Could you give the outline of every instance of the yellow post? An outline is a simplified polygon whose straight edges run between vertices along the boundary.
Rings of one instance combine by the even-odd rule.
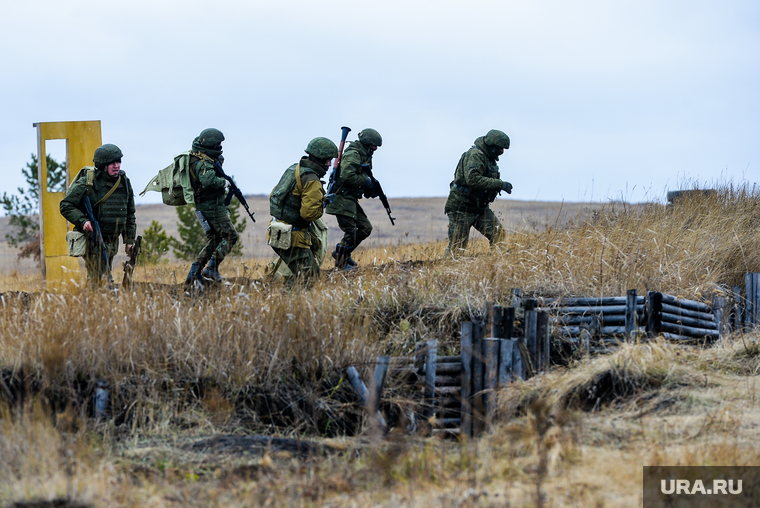
[[[66,192],[48,192],[47,183],[46,148],[45,144],[47,140],[66,139],[66,164],[68,175],[67,186],[82,167],[92,165],[92,158],[95,150],[102,145],[100,121],[81,121],[79,122],[42,122],[32,124],[37,128],[38,138],[39,201],[40,205],[40,246],[43,259],[42,269],[46,282],[47,289],[51,291],[69,290],[80,282],[80,267],[78,259],[68,255],[68,247],[65,237],[70,228],[67,221],[60,213],[60,204]]]

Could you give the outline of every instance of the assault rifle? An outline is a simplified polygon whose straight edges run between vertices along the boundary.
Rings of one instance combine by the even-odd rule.
[[[102,262],[105,271],[108,272],[108,257],[107,248],[103,239],[99,224],[95,217],[89,196],[85,196],[83,201],[87,215],[91,223],[95,236],[95,242],[97,246],[101,251]]]
[[[235,183],[233,179],[225,173],[219,160],[214,160],[214,169],[218,175],[228,181],[230,185],[228,194],[224,202],[225,206],[229,206],[230,203],[233,196],[237,198],[244,207],[249,216],[255,224],[256,222],[252,211],[251,212],[248,204],[242,193]]]
[[[376,193],[384,207],[387,213],[392,224],[395,226],[395,222],[396,218],[392,217],[392,213],[387,197],[384,192],[379,181],[373,176],[372,170],[369,164],[360,166],[364,172],[365,172],[372,182]]]
[[[131,289],[132,285],[132,277],[134,269],[141,251],[141,246],[142,236],[137,236],[135,242],[132,247],[129,257],[124,263],[124,273],[122,281],[122,287],[125,289]]]
[[[342,130],[341,139],[339,145],[339,152],[337,157],[334,161],[326,192],[326,199],[323,205],[325,205],[331,202],[335,195],[336,190],[334,188],[339,177],[340,163],[341,163],[345,144],[348,134],[352,130],[348,127],[345,126],[341,128]]]

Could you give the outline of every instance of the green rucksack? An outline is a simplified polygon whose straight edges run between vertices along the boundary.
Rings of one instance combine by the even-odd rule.
[[[153,178],[149,182],[144,190],[139,194],[142,196],[149,191],[161,192],[163,203],[172,206],[180,206],[188,204],[194,205],[194,190],[191,184],[191,178],[194,176],[189,166],[189,161],[191,152],[187,151],[174,157],[173,163],[163,169]]]

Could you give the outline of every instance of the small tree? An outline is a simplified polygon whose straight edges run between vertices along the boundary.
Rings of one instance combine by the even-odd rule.
[[[10,246],[20,248],[21,252],[18,257],[27,257],[33,254],[36,259],[40,259],[39,236],[39,197],[38,160],[35,154],[31,154],[31,159],[21,171],[26,181],[26,187],[17,187],[18,194],[10,195],[4,192],[0,201],[6,215],[10,217],[9,224],[12,228],[11,232],[5,235]],[[67,177],[66,162],[59,163],[48,154],[46,158],[47,168],[47,187],[49,192],[63,192],[66,188]]]
[[[193,260],[200,252],[207,242],[205,232],[197,218],[194,208],[191,205],[177,206],[178,228],[179,240],[172,238],[172,247],[174,254],[178,259],[187,260]],[[247,225],[245,218],[241,218],[239,201],[234,197],[229,205],[230,213],[230,218],[236,231],[241,235]],[[229,256],[237,257],[242,255],[242,242],[239,241],[233,248]]]
[[[156,220],[152,220],[150,226],[142,232],[142,244],[141,261],[147,264],[154,264],[160,261],[161,258],[168,253],[171,246],[173,238],[168,235],[160,224]]]

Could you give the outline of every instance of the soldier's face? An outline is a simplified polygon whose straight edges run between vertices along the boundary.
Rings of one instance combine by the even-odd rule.
[[[500,156],[501,155],[504,153],[504,149],[500,147],[494,147],[494,152],[496,156]]]
[[[118,175],[120,171],[121,161],[117,161],[109,164],[106,168],[107,173],[112,177],[118,176]]]
[[[377,150],[378,146],[374,145],[369,145],[368,150],[369,148],[370,153],[372,154]]]

